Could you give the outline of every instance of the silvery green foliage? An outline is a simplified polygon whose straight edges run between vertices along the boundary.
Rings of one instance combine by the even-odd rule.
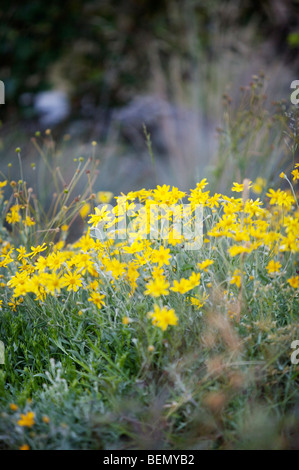
[[[48,396],[50,395],[56,399],[62,398],[69,390],[66,380],[62,377],[63,373],[61,362],[56,362],[52,357],[50,360],[50,370],[45,372],[45,374],[49,382],[49,384],[44,383],[43,386],[44,390],[44,394]]]

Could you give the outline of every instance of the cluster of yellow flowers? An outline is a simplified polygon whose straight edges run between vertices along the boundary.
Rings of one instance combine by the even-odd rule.
[[[44,244],[33,247],[27,252],[24,246],[16,248],[8,242],[2,242],[0,264],[9,274],[8,285],[10,296],[8,304],[13,311],[26,295],[34,295],[37,302],[45,302],[47,296],[73,295],[85,292],[86,296],[80,296],[100,309],[107,307],[107,294],[109,289],[116,291],[123,289],[132,297],[136,292],[159,300],[159,304],[154,304],[154,311],[149,313],[152,323],[164,330],[178,321],[178,315],[166,305],[168,296],[189,294],[184,298],[197,308],[201,308],[208,299],[208,288],[213,286],[211,271],[220,252],[231,259],[231,265],[238,268],[227,272],[228,284],[234,285],[239,289],[243,281],[243,267],[234,261],[239,257],[243,264],[245,257],[258,256],[260,250],[263,254],[264,272],[271,277],[283,272],[284,254],[288,252],[294,255],[299,252],[299,214],[298,203],[294,192],[268,189],[266,206],[258,199],[230,197],[219,194],[210,195],[210,191],[205,191],[208,182],[204,179],[188,194],[174,187],[164,185],[152,190],[133,191],[115,198],[118,205],[112,206],[106,204],[91,214],[88,221],[90,228],[78,241],[69,246],[62,240],[50,247]],[[178,222],[183,212],[189,216],[185,224],[190,226],[197,221],[195,215],[197,204],[204,208],[203,246],[194,252],[186,250],[186,237],[178,229]],[[293,263],[288,261],[288,274],[283,281],[295,290],[299,285],[299,277],[296,273],[295,258]],[[153,231],[148,219],[154,217],[155,221],[167,226],[169,236],[160,238]],[[12,224],[19,222],[20,218],[17,205],[11,207],[6,218]],[[259,179],[253,184],[248,184],[247,189],[251,188],[257,192],[265,184]],[[106,238],[102,239],[96,237],[98,224],[105,230]],[[232,192],[244,192],[244,184],[234,183]],[[104,193],[100,195],[103,204],[111,200],[112,195]],[[189,264],[182,265],[182,252],[189,260]],[[293,180],[298,179],[297,164],[293,173]],[[188,276],[182,275],[189,270]],[[221,250],[217,248],[221,241]],[[125,325],[130,321],[124,320]]]
[[[17,425],[24,428],[32,428],[36,423],[36,417],[34,412],[30,411],[26,412],[28,413],[20,413],[19,418],[17,421]],[[10,403],[9,407],[13,412],[17,412],[19,408],[15,403]],[[50,423],[50,418],[46,415],[45,415],[41,418],[43,423],[48,424]],[[19,450],[30,450],[30,446],[28,444],[24,444],[19,447]]]

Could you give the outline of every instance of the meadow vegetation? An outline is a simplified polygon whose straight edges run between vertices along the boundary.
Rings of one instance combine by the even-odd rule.
[[[89,158],[75,157],[73,176],[66,179],[57,165],[57,148],[50,130],[35,135],[32,140],[44,169],[45,183],[41,186],[27,185],[23,174],[22,149],[16,147],[15,160],[1,176],[1,230],[0,287],[1,291],[0,338],[5,347],[5,364],[0,365],[0,446],[7,449],[298,449],[299,414],[298,387],[299,366],[291,358],[293,341],[299,340],[299,285],[298,262],[299,211],[297,192],[299,165],[296,161],[298,141],[296,108],[288,116],[283,103],[275,104],[275,114],[270,114],[258,93],[259,81],[256,77],[241,108],[234,110],[226,97],[218,157],[210,174],[211,183],[203,176],[189,191],[165,184],[130,191],[125,194],[94,190],[94,184],[101,167],[101,144],[92,141]],[[193,226],[198,205],[203,209],[203,230],[198,239],[199,249],[192,249],[185,230],[180,231],[178,221],[184,207],[189,214],[184,229]],[[149,217],[153,217],[161,232],[154,237],[150,230]],[[71,232],[76,225],[82,226],[82,234],[74,240]],[[104,239],[99,238],[99,226],[107,233]],[[225,180],[226,191],[217,192]],[[163,224],[170,229],[163,237]]]

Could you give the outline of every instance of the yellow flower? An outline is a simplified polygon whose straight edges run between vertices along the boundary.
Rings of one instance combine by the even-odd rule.
[[[17,297],[22,295],[26,295],[27,292],[30,291],[30,284],[28,274],[25,272],[21,272],[23,273],[16,272],[15,276],[12,277],[7,283],[8,286],[14,288],[14,297]]]
[[[11,410],[14,411],[18,410],[18,406],[16,404],[12,403],[9,405]]]
[[[28,256],[28,254],[26,254],[26,250],[25,247],[21,246],[21,247],[16,249],[16,250],[19,254],[17,259],[20,260],[24,259],[23,258]]]
[[[47,261],[47,265],[51,270],[55,271],[59,269],[64,262],[65,260],[65,258],[62,252],[55,252],[57,253],[52,253],[48,256]]]
[[[107,211],[108,206],[106,205],[104,205],[100,210],[97,206],[95,209],[95,214],[91,214],[90,217],[90,221],[89,219],[88,224],[92,224],[92,227],[96,227],[100,222],[106,221],[110,221],[112,217],[109,215],[110,213],[111,212]]]
[[[166,249],[161,245],[159,249],[160,250],[153,250],[151,259],[153,263],[158,263],[160,267],[164,265],[169,265],[169,260],[171,259],[170,250],[171,249]]]
[[[95,280],[91,282],[90,283],[88,286],[89,289],[93,290],[97,290],[99,286],[99,282],[96,280]]]
[[[172,291],[177,292],[181,294],[183,294],[187,292],[193,288],[190,284],[188,279],[182,278],[180,281],[174,280],[173,285],[171,288]]]
[[[30,448],[28,444],[24,444],[18,448],[20,449],[18,450],[30,450]]]
[[[274,189],[269,189],[269,192],[265,194],[270,198],[270,205],[274,205],[276,204],[280,206],[285,207],[289,210],[294,202],[294,197],[286,192],[279,189],[276,191],[272,190]]]
[[[46,289],[50,294],[55,295],[56,293],[60,293],[60,291],[63,286],[63,282],[61,278],[54,273],[52,273],[47,276]]]
[[[89,203],[85,203],[87,204],[84,204],[80,210],[80,214],[83,220],[84,219],[85,219],[88,214],[90,213],[91,207]]]
[[[201,308],[205,303],[208,298],[208,297],[205,293],[203,296],[199,298],[197,297],[190,297],[190,301],[192,305],[198,308]]]
[[[208,259],[202,262],[203,263],[198,263],[198,267],[202,270],[205,270],[203,271],[207,272],[207,267],[213,264],[215,262],[212,260]]]
[[[243,190],[243,184],[241,184],[234,182],[233,185],[234,186],[230,189],[234,192],[242,192]]]
[[[239,254],[244,253],[250,253],[251,249],[248,247],[242,246],[238,246],[234,245],[228,249],[229,254],[233,257]]]
[[[196,189],[198,190],[202,190],[204,187],[208,185],[207,179],[205,178],[203,179],[198,183],[197,184]]]
[[[63,224],[61,227],[61,231],[64,232],[66,232],[68,229],[68,225],[67,224]]]
[[[128,325],[130,323],[131,319],[129,317],[125,316],[122,320],[122,322],[124,325]]]
[[[35,223],[34,219],[29,217],[30,216],[27,216],[25,221],[25,225],[29,227],[32,226],[36,225],[35,224]]]
[[[164,184],[162,187],[158,185],[157,184],[157,189],[154,190],[154,200],[157,202],[166,204],[170,204],[172,201],[172,193],[169,191],[170,187],[169,185]]]
[[[92,292],[90,298],[87,299],[92,302],[99,308],[102,308],[100,307],[105,306],[105,302],[102,300],[106,297],[105,296],[104,294],[100,294],[97,292]]]
[[[38,259],[35,264],[35,270],[39,271],[39,273],[43,273],[45,271],[47,267],[47,263],[48,263],[46,258],[45,257],[41,255]]]
[[[244,208],[244,212],[248,214],[253,217],[254,216],[261,216],[265,215],[265,210],[260,207],[262,203],[259,199],[258,197],[254,202],[252,199],[248,199],[245,204]]]
[[[36,247],[31,246],[31,250],[32,250],[29,254],[30,258],[34,257],[35,256],[39,253],[45,251],[47,247],[46,243],[41,244],[43,245],[39,245]]]
[[[6,221],[11,224],[16,224],[14,223],[20,222],[21,219],[18,211],[19,209],[18,205],[15,205],[10,208],[10,212],[8,213],[6,217]]]
[[[271,187],[266,195],[267,196],[270,198],[270,204],[272,205],[277,204],[280,196],[281,190],[279,189],[276,191],[274,191]]]
[[[34,416],[35,418],[35,413],[33,412],[29,412],[26,414],[22,414],[20,415],[20,419],[17,424],[20,426],[25,427],[32,427],[35,423]]]
[[[53,252],[58,252],[64,248],[65,242],[64,240],[60,240],[60,241],[56,243],[53,247]],[[67,254],[68,253],[64,254],[67,255]],[[63,226],[66,227],[68,226]]]
[[[93,264],[90,255],[87,253],[79,253],[72,258],[72,262],[76,268],[81,270],[82,274],[85,274],[86,270],[89,272],[93,268]]]
[[[218,201],[221,196],[221,194],[215,193],[214,196],[209,197],[209,199],[207,201],[207,205],[212,208],[216,206],[217,207],[219,207],[219,203]]]
[[[266,268],[269,274],[271,274],[278,273],[281,267],[281,263],[280,262],[276,262],[273,260],[271,260],[268,264]]]
[[[42,417],[42,421],[47,424],[50,422],[50,418],[49,417],[45,415],[45,416]]]
[[[66,287],[67,285],[67,291],[73,290],[73,291],[77,292],[78,288],[82,286],[82,281],[80,275],[76,270],[74,273],[71,273],[71,272],[64,275],[62,279],[62,287]]]
[[[299,180],[299,170],[297,169],[293,170],[291,173],[293,176],[293,181]]]
[[[162,295],[166,295],[170,294],[168,289],[170,285],[168,281],[167,282],[163,276],[160,276],[153,280],[150,280],[146,285],[147,289],[148,290],[144,291],[144,295],[150,295],[154,297],[158,297]]]
[[[127,279],[131,287],[132,292],[134,292],[137,286],[137,282],[136,282],[139,276],[138,267],[136,266],[131,262],[130,262],[127,269],[126,279]]]
[[[174,228],[172,228],[169,232],[168,239],[167,241],[169,245],[175,246],[176,245],[182,242],[183,238],[181,234]]]
[[[155,304],[154,307],[154,312],[149,312],[148,314],[149,318],[152,318],[152,321],[153,325],[160,327],[163,331],[165,331],[169,325],[176,325],[178,321],[178,317],[176,315],[174,310],[173,309],[169,309],[165,307],[160,308],[159,306]]]
[[[292,288],[293,287],[295,289],[299,287],[299,276],[294,276],[290,278],[289,277],[288,282]]]
[[[97,201],[100,203],[109,203],[111,200],[113,196],[113,193],[108,191],[101,191],[97,193]]]
[[[240,270],[235,270],[232,278],[230,282],[230,284],[236,284],[239,289],[241,285],[241,279]]]
[[[201,276],[201,274],[199,273],[196,274],[194,271],[191,276],[190,276],[188,280],[189,284],[189,285],[191,289],[199,285],[200,280]]]
[[[88,251],[90,249],[95,248],[95,242],[90,236],[89,231],[79,239],[77,243],[74,244],[74,248],[79,248],[84,251]]]
[[[259,177],[258,177],[252,187],[253,192],[257,194],[263,193],[262,192],[263,190],[266,185],[266,179]]]
[[[123,275],[125,273],[126,269],[126,264],[122,262],[115,258],[111,259],[103,260],[104,265],[105,264],[107,272],[111,271],[114,278],[117,279]]]

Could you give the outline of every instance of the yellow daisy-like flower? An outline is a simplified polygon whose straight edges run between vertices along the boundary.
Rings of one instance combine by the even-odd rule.
[[[97,292],[92,292],[90,298],[87,299],[92,302],[99,308],[102,308],[100,307],[105,306],[105,302],[102,300],[106,297],[105,296],[104,294],[100,294]]]
[[[299,276],[294,276],[290,278],[286,281],[290,284],[290,286],[294,288],[294,289],[299,288]]]
[[[233,185],[234,186],[230,189],[234,192],[242,192],[243,190],[244,185],[242,184],[241,184],[234,182]]]
[[[62,281],[62,285],[63,287],[67,287],[67,291],[73,290],[73,291],[77,292],[78,288],[82,286],[82,281],[81,277],[79,273],[75,271],[74,273],[67,273],[63,276]]]
[[[15,205],[10,208],[10,212],[8,213],[6,217],[6,221],[11,224],[14,224],[20,222],[21,219],[18,210],[19,210],[19,206],[17,205]]]
[[[282,207],[286,207],[289,210],[294,202],[294,197],[290,194],[285,191],[282,191],[279,189],[276,191],[270,188],[268,193],[265,194],[270,198],[270,205],[275,205],[275,204]]]
[[[197,190],[201,190],[207,186],[208,184],[207,179],[205,178],[203,179],[198,183],[197,182],[196,188]]]
[[[171,259],[170,250],[171,249],[166,249],[162,246],[160,246],[159,250],[153,250],[152,255],[152,260],[154,263],[158,263],[160,267],[164,265],[169,265],[169,260]]]
[[[92,227],[96,227],[100,222],[106,222],[110,221],[112,217],[111,216],[109,211],[107,211],[108,206],[106,205],[104,205],[100,210],[97,206],[95,209],[95,214],[91,214],[90,217],[90,221],[89,219],[88,224],[92,224]]]
[[[36,225],[35,224],[35,223],[34,219],[29,217],[28,215],[25,220],[25,225],[29,227],[32,226]]]
[[[60,293],[61,287],[63,286],[63,282],[61,278],[54,272],[51,274],[47,275],[46,287],[46,291],[51,294],[54,295],[57,293]]]
[[[173,285],[171,288],[172,291],[177,292],[181,294],[183,294],[187,292],[192,289],[192,287],[188,279],[182,278],[180,281],[174,280]]]
[[[21,246],[21,247],[16,249],[16,250],[19,254],[17,259],[20,260],[21,260],[29,255],[25,253],[27,252],[26,251],[25,247]]]
[[[109,203],[111,200],[113,196],[113,193],[108,191],[101,191],[97,193],[97,201],[100,203]]]
[[[18,410],[18,406],[16,404],[12,403],[9,405],[9,406],[12,411],[14,411]]]
[[[266,179],[259,177],[258,177],[252,187],[252,191],[257,194],[261,194],[266,185]]]
[[[241,184],[234,182],[233,185],[234,186],[230,189],[234,192],[243,192],[244,188],[244,184],[243,183]],[[251,188],[252,186],[252,182],[250,181],[249,180],[248,188]]]
[[[154,190],[154,194],[153,195],[156,202],[167,204],[171,203],[172,197],[172,193],[169,191],[170,187],[169,185],[164,184],[162,187],[158,185],[157,184],[157,189]]]
[[[230,284],[236,284],[239,289],[241,285],[241,275],[240,270],[235,270],[232,278],[230,282]]]
[[[250,253],[251,249],[248,247],[242,246],[238,246],[234,245],[228,249],[229,254],[233,257],[239,254],[244,253]]]
[[[82,219],[85,219],[90,212],[91,208],[91,207],[89,203],[85,203],[80,210],[80,217],[81,215]]]
[[[153,280],[150,280],[146,285],[147,289],[148,290],[144,291],[144,295],[149,295],[154,297],[158,297],[162,295],[166,295],[170,294],[168,289],[170,285],[168,281],[164,279],[164,277],[160,276]]]
[[[199,263],[196,265],[200,268],[199,269],[206,271],[204,272],[207,272],[207,268],[214,263],[214,261],[209,259],[206,260],[201,263]]]
[[[281,267],[282,266],[280,262],[276,262],[273,260],[271,260],[268,264],[266,268],[269,274],[274,274],[279,272]]]
[[[188,280],[190,288],[193,289],[195,287],[199,285],[201,277],[201,275],[202,274],[193,272],[191,276],[190,276]]]
[[[30,258],[34,257],[35,256],[39,253],[45,251],[47,247],[46,243],[41,244],[43,245],[38,245],[37,247],[31,246],[31,250],[32,250],[29,254]]]
[[[32,427],[35,423],[35,419],[34,421],[35,415],[35,413],[33,412],[29,412],[26,414],[21,414],[20,416],[20,420],[18,421],[18,425],[22,427]]]
[[[28,444],[24,444],[18,448],[20,449],[18,450],[30,450],[30,448]]]
[[[299,171],[296,167],[296,169],[291,172],[291,173],[293,176],[293,181],[299,180]]]
[[[160,327],[163,331],[165,331],[169,325],[176,325],[178,321],[178,317],[176,315],[174,310],[173,309],[169,309],[165,307],[160,308],[159,306],[155,304],[154,307],[154,312],[149,312],[148,314],[149,318],[152,318],[152,321],[153,325]]]
[[[204,294],[203,296],[199,297],[190,297],[190,299],[189,299],[192,305],[198,308],[200,308],[204,305],[208,298],[208,295]]]

